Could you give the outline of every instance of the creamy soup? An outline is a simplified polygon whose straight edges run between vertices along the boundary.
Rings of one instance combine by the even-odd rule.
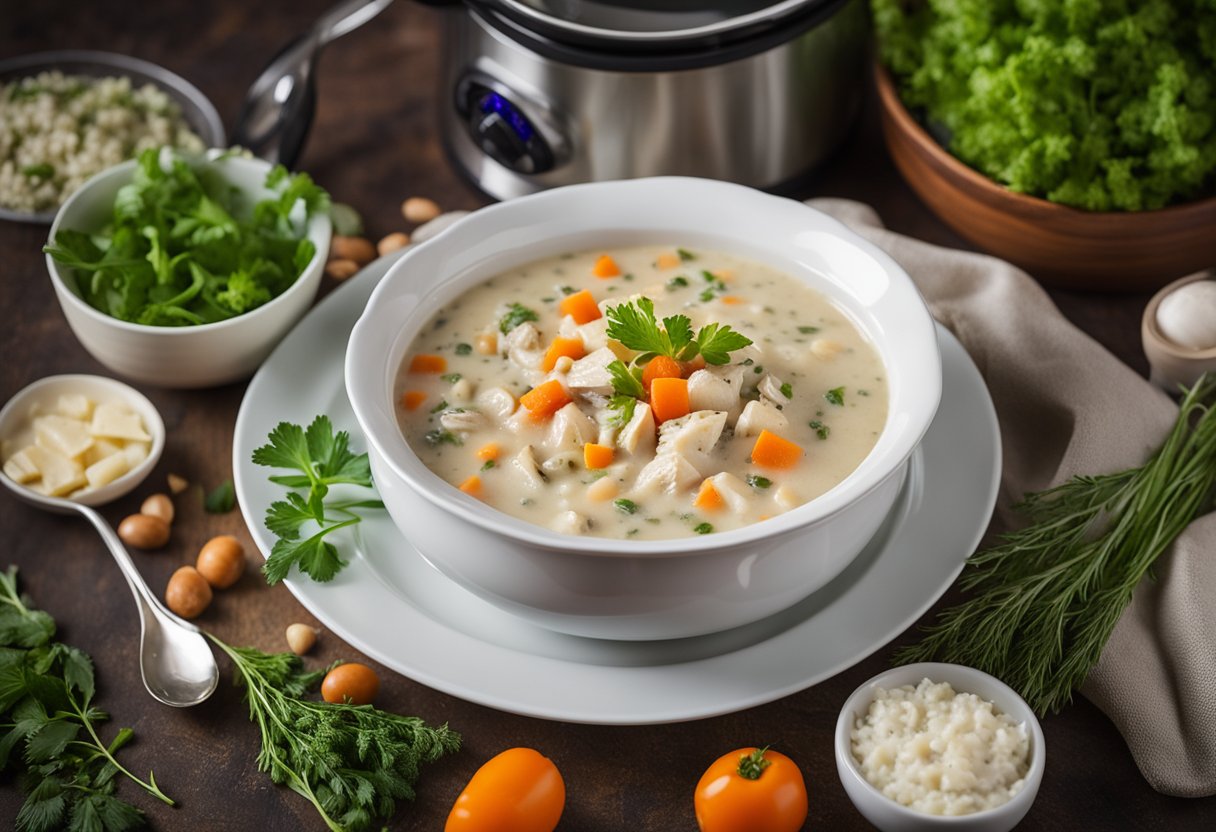
[[[813,499],[843,481],[872,449],[885,423],[888,404],[884,366],[873,347],[844,312],[816,291],[772,268],[718,252],[644,246],[562,255],[502,274],[472,289],[440,311],[417,336],[401,366],[395,391],[401,430],[422,461],[441,478],[503,512],[560,532],[619,538],[656,539],[715,533],[763,521]]]

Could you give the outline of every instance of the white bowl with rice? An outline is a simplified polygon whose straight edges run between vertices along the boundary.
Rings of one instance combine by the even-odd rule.
[[[1024,818],[1036,796],[1045,766],[1045,739],[1034,712],[1015,691],[996,678],[973,668],[945,663],[918,663],[895,668],[873,677],[857,689],[843,705],[835,730],[835,754],[838,773],[847,794],[864,817],[884,832],[1008,832]]]

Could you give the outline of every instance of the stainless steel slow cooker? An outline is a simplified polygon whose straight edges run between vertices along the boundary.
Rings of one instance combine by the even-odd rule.
[[[776,191],[791,184],[822,162],[847,133],[859,108],[865,69],[868,17],[864,0],[717,0],[697,5],[677,0],[467,0],[446,15],[445,78],[448,97],[440,115],[445,142],[457,166],[490,196],[504,199],[570,183],[669,174],[718,178]]]

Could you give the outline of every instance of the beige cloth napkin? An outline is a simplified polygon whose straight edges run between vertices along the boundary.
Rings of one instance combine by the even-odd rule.
[[[1178,412],[1171,400],[1065,319],[1039,285],[1016,267],[990,257],[937,247],[886,231],[872,208],[855,202],[820,198],[808,204],[843,221],[892,256],[914,279],[936,318],[956,334],[984,375],[999,417],[1005,464],[997,509],[997,528],[1008,528],[1011,505],[1025,493],[1055,485],[1076,474],[1104,474],[1140,464],[1161,444]],[[1144,581],[1115,629],[1099,662],[1081,691],[1118,726],[1146,780],[1159,792],[1190,797],[1216,795],[1216,513],[1196,519],[1157,563],[1157,582]]]

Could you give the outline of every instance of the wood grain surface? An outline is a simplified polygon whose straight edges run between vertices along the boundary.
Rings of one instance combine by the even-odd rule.
[[[447,696],[382,668],[381,706],[450,724],[466,738],[463,751],[424,770],[417,801],[400,809],[391,829],[439,831],[455,796],[481,763],[507,746],[537,747],[559,764],[568,786],[568,805],[560,829],[570,832],[695,830],[691,793],[703,769],[718,755],[741,745],[772,743],[800,764],[810,789],[810,829],[869,829],[843,793],[835,772],[831,737],[839,707],[855,686],[888,664],[889,646],[830,681],[768,705],[719,718],[655,727],[589,727],[514,716]],[[81,521],[43,514],[0,495],[1,564],[17,563],[31,595],[58,620],[63,639],[88,651],[97,662],[100,704],[137,734],[123,759],[137,773],[155,769],[158,781],[180,804],[173,810],[123,785],[122,793],[147,811],[156,830],[316,830],[322,826],[306,802],[256,770],[257,731],[249,724],[225,663],[220,691],[206,704],[183,712],[156,705],[143,690],[138,677],[135,609],[115,566],[92,531]],[[317,121],[301,164],[338,199],[360,208],[373,238],[403,227],[398,205],[406,195],[430,195],[448,209],[476,207],[484,202],[449,166],[436,134],[440,27],[443,12],[401,1],[369,26],[330,46],[321,62]],[[90,2],[5,3],[0,26],[0,57],[53,48],[96,48],[131,54],[162,64],[198,84],[230,124],[244,90],[270,54],[327,7],[326,0],[271,3],[95,0]],[[1045,722],[1049,761],[1039,798],[1021,828],[1028,830],[1209,830],[1216,827],[1216,799],[1184,800],[1157,795],[1142,779],[1116,730],[1094,707],[1082,700]],[[200,545],[213,534],[232,533],[251,545],[238,513],[208,516],[201,510],[201,490],[229,478],[233,422],[245,388],[239,384],[206,391],[145,390],[162,412],[170,434],[164,457],[146,487],[104,512],[116,523],[174,471],[196,485],[178,501],[179,519],[167,549],[133,555],[150,584],[159,591],[177,566],[193,560]],[[72,337],[52,294],[40,252],[45,227],[0,224],[0,307],[6,315],[0,342],[0,400],[45,374],[102,371]],[[883,148],[873,103],[845,148],[810,182],[804,192],[870,201],[894,229],[945,245],[966,245],[928,212],[899,178]],[[253,568],[235,587],[220,594],[199,622],[231,643],[281,650],[286,624],[314,621],[284,587],[267,588]],[[1054,293],[1067,316],[1143,373],[1137,326],[1146,297]],[[359,654],[327,632],[309,661],[312,666]],[[9,828],[22,798],[11,780],[0,789],[0,828]]]

